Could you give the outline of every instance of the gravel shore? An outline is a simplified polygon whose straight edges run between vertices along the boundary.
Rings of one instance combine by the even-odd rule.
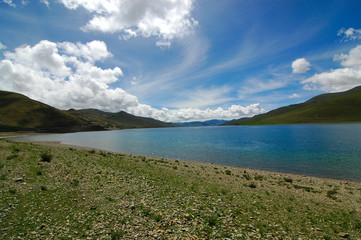
[[[51,143],[28,143],[0,140],[0,239],[7,239],[343,239],[361,239],[361,183],[255,170],[201,163],[123,154]]]

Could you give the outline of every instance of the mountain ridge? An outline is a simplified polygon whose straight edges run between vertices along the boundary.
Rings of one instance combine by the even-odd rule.
[[[28,131],[51,132],[66,132],[89,131],[115,129],[164,127],[177,126],[150,118],[138,117],[123,111],[115,113],[106,112],[95,109],[85,109],[77,110],[73,109],[65,110],[60,110],[48,105],[32,99],[22,94],[6,91],[0,91],[0,131]]]
[[[334,123],[357,122],[361,122],[361,86],[359,86],[349,90],[341,92],[321,94],[310,99],[302,103],[281,107],[259,115],[249,118],[243,118],[230,121],[222,125],[261,125],[284,124],[320,123]]]

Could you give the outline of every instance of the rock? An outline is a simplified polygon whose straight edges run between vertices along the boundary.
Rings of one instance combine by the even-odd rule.
[[[348,233],[344,233],[342,232],[338,234],[339,237],[344,238],[349,238],[350,235]]]
[[[15,182],[23,182],[25,180],[22,178],[19,178],[15,179]]]

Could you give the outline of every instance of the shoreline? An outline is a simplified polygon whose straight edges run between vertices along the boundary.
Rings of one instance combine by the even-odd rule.
[[[99,148],[89,147],[77,145],[60,143],[62,141],[43,141],[25,140],[21,140],[17,141],[14,139],[8,141],[31,143],[38,144],[48,146],[60,146],[82,150],[94,150],[108,153],[139,157],[140,158],[151,158],[159,160],[166,160],[183,162],[189,164],[202,165],[206,165],[209,167],[227,168],[231,168],[248,171],[255,173],[260,172],[266,175],[276,175],[288,177],[294,177],[298,179],[302,178],[304,179],[309,178],[315,180],[319,179],[325,181],[336,181],[342,183],[347,183],[352,182],[361,184],[361,181],[346,179],[335,178],[310,175],[299,173],[271,170],[238,166],[227,165],[214,163],[180,159],[167,158],[148,155],[144,155],[128,153],[119,152],[107,150]]]
[[[200,152],[208,145],[197,147],[187,148],[180,150],[183,146],[173,141],[169,143],[170,147],[175,147],[174,151],[168,148],[164,151],[164,146],[160,145],[156,141],[155,145],[146,144],[143,150],[142,145],[137,149],[138,140],[134,140],[130,139],[125,141],[133,144],[128,146],[123,144],[118,146],[112,143],[108,145],[104,142],[96,143],[98,135],[89,134],[88,137],[91,142],[83,142],[71,141],[71,136],[69,136],[70,141],[67,141],[68,137],[59,135],[55,136],[33,137],[33,139],[53,140],[56,141],[63,139],[70,144],[80,144],[96,147],[109,148],[105,150],[110,151],[148,156],[157,156],[161,158],[170,158],[201,162],[203,163],[210,162],[216,163],[221,165],[230,166],[283,173],[287,173],[339,180],[361,182],[360,172],[361,170],[357,163],[360,152],[354,144],[349,144],[356,149],[351,153],[345,152],[346,148],[340,148],[340,150],[329,156],[329,152],[321,151],[319,155],[317,149],[312,149],[311,155],[304,151],[307,147],[304,149],[296,149],[292,148],[285,150],[285,146],[275,147],[281,149],[281,151],[271,149],[270,147],[258,150],[256,145],[256,150],[243,152],[244,145],[238,145],[240,149],[234,152],[229,147],[220,145],[220,149],[216,145],[215,156],[212,151],[205,149],[205,153]],[[7,134],[15,137],[9,140],[17,140],[18,138],[12,134]],[[29,133],[17,134],[21,136],[29,135]],[[336,145],[330,150],[338,149]],[[176,151],[182,151],[178,155]],[[344,162],[341,158],[345,156]],[[340,164],[336,161],[341,160]],[[106,135],[109,133],[100,133]],[[92,142],[91,138],[95,138]],[[246,144],[245,148],[249,147]],[[276,142],[271,144],[278,144]],[[105,136],[105,142],[107,137]]]
[[[0,200],[0,210],[3,214],[0,220],[0,239],[50,239],[59,238],[82,239],[252,239],[333,239],[340,237],[357,240],[361,230],[361,183],[260,170],[249,169],[206,163],[125,154],[53,142],[21,142],[0,140],[0,192],[3,196]]]

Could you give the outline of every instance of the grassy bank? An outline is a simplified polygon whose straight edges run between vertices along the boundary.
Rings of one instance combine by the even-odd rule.
[[[361,183],[333,180],[221,166],[209,164],[127,155],[54,144],[40,144],[0,141],[0,239],[7,239],[91,239],[258,239],[335,239],[339,238],[360,239],[361,233]]]

